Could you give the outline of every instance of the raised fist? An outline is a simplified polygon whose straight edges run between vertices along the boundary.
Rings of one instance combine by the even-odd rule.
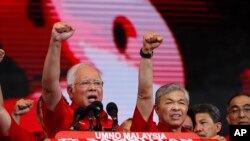
[[[27,99],[28,100],[24,99],[21,99],[17,101],[15,105],[13,113],[16,115],[21,115],[26,113],[30,111],[33,105],[33,100]]]
[[[159,47],[163,40],[163,38],[159,33],[155,32],[148,32],[144,34],[143,39],[143,51],[150,53],[156,48]]]
[[[72,36],[75,30],[69,25],[66,23],[62,22],[58,22],[54,24],[52,30],[52,35],[51,35],[53,40],[58,41],[62,41],[67,39]]]

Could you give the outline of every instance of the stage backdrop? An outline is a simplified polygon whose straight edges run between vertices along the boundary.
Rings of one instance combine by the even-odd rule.
[[[142,35],[148,31],[158,31],[164,38],[164,42],[154,53],[154,91],[161,85],[172,82],[178,83],[184,86],[189,90],[191,98],[191,104],[202,103],[206,102],[215,104],[221,109],[224,119],[226,102],[233,93],[241,90],[241,79],[248,83],[249,73],[243,70],[248,70],[249,60],[249,33],[248,22],[242,16],[249,16],[249,11],[246,7],[247,3],[229,2],[222,0],[153,0],[149,1],[144,0],[31,0],[2,0],[0,4],[0,47],[6,51],[6,57],[0,66],[0,79],[4,94],[6,108],[11,111],[16,100],[20,98],[30,98],[36,100],[41,94],[41,81],[43,64],[48,47],[52,25],[58,21],[63,21],[72,25],[76,30],[75,34],[63,44],[61,60],[61,85],[63,94],[67,99],[66,84],[66,72],[73,65],[80,62],[87,62],[92,63],[102,71],[104,83],[104,108],[108,102],[114,102],[118,105],[119,113],[119,123],[132,116],[135,105],[137,92],[138,63],[140,58],[139,51],[142,46]],[[22,118],[21,125],[32,131],[40,130],[34,109]],[[225,125],[223,131],[227,130],[227,123],[223,120]],[[244,75],[240,76],[241,71]]]

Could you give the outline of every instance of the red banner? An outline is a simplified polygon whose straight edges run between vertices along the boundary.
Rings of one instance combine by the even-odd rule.
[[[187,132],[183,133],[165,132],[100,132],[80,131],[61,131],[56,134],[55,139],[58,141],[196,141],[201,140],[205,141],[204,139],[200,139],[200,137],[194,133]]]

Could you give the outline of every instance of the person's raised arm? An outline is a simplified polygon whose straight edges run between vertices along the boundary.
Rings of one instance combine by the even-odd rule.
[[[2,49],[0,49],[0,63],[1,63],[5,55],[5,51]],[[1,86],[0,84],[0,106],[3,106],[3,96]]]
[[[51,33],[51,37],[49,45],[49,47],[45,61],[43,70],[42,83],[42,88],[43,90],[42,97],[45,103],[46,107],[52,111],[54,111],[62,95],[61,96],[60,81],[60,63],[61,49],[62,41],[63,41],[69,38],[73,35],[74,31],[72,27],[66,23],[60,22],[54,24]]]
[[[3,96],[1,86],[0,84],[0,106],[3,106]]]
[[[9,114],[4,107],[3,102],[3,94],[1,89],[1,85],[0,87],[0,134],[4,136],[8,136],[9,135],[9,131],[11,123],[11,119]],[[1,63],[3,59],[5,54],[4,50],[0,49],[0,63]]]
[[[143,41],[143,47],[140,52],[141,58],[139,68],[139,78],[138,83],[139,81],[138,87],[138,91],[137,102],[136,104],[139,111],[143,117],[145,121],[147,121],[151,113],[154,106],[153,95],[153,69],[152,60],[153,50],[158,47],[159,47],[163,40],[162,36],[155,32],[146,32],[148,33],[144,34]]]
[[[3,105],[0,105],[0,134],[4,136],[8,136],[9,134],[9,132],[11,124],[11,118],[9,114],[6,110]]]

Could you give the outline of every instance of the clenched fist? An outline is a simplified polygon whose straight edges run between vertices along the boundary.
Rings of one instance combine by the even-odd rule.
[[[26,113],[30,111],[33,106],[33,100],[27,99],[21,99],[16,102],[16,103],[13,111],[15,115],[21,115]]]
[[[54,24],[52,30],[52,35],[51,35],[53,40],[58,41],[62,41],[67,39],[71,37],[73,34],[75,30],[68,24],[63,22],[58,22]]]
[[[151,53],[155,48],[159,47],[162,42],[163,42],[163,38],[159,33],[155,32],[148,32],[144,34],[143,39],[143,51],[149,53]]]

